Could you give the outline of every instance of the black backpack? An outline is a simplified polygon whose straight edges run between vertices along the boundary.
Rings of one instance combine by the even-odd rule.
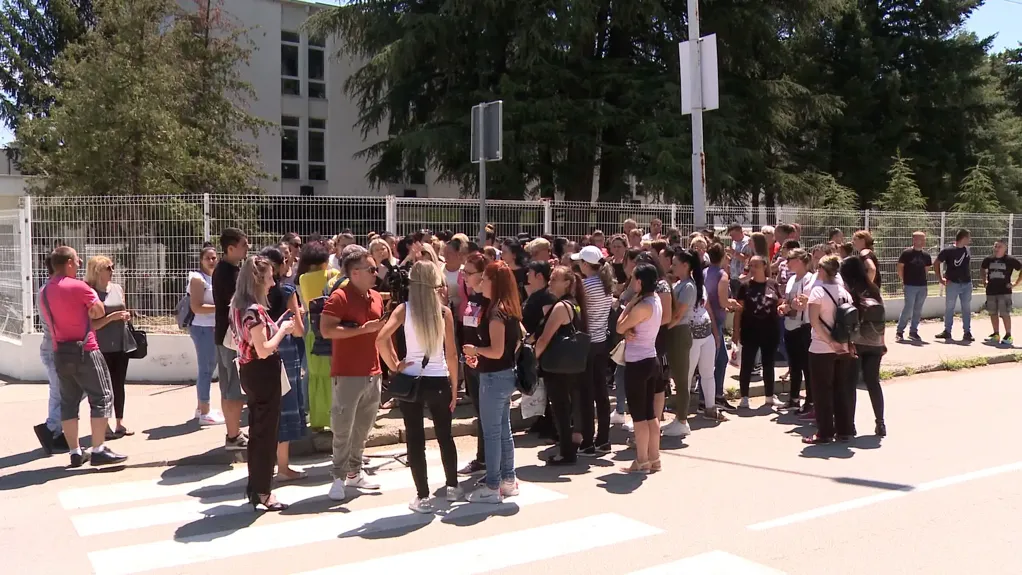
[[[836,307],[835,319],[833,325],[828,325],[821,317],[821,322],[829,329],[831,338],[838,343],[850,343],[859,331],[860,323],[860,314],[858,309],[850,302],[838,302],[831,293],[831,292],[824,287],[823,289],[834,303]]]
[[[310,320],[310,327],[314,337],[313,347],[311,351],[313,355],[320,356],[331,356],[332,352],[332,342],[322,336],[320,325],[322,313],[326,303],[332,293],[346,282],[346,278],[338,278],[331,287],[329,283],[324,288],[323,295],[312,300],[308,304],[308,311]]]

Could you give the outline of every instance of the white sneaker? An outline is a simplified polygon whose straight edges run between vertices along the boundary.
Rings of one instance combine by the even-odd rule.
[[[335,479],[332,483],[328,495],[329,499],[336,501],[344,501],[346,498],[345,482],[341,479]]]
[[[480,487],[468,495],[467,500],[472,503],[500,504],[502,500],[502,496],[499,489],[492,489],[485,485]]]
[[[379,490],[381,485],[370,482],[367,478],[365,474],[360,472],[359,475],[353,478],[349,476],[344,479],[344,485],[369,490]]]
[[[748,409],[749,407],[749,401],[748,397],[744,397],[740,399],[739,408],[744,409]]]
[[[626,423],[626,419],[624,414],[620,413],[613,409],[610,418],[610,423],[613,425],[621,425]]]
[[[781,406],[784,404],[777,397],[776,395],[772,395],[774,396],[767,397],[765,401],[765,405],[770,406]]]
[[[519,487],[517,481],[502,481],[499,486],[499,490],[502,497],[513,497],[519,495]]]
[[[219,411],[211,409],[207,414],[203,414],[199,413],[197,416],[200,426],[208,426],[221,425],[225,424],[225,417]]]
[[[691,434],[690,426],[687,421],[683,421],[676,417],[673,421],[661,427],[661,435],[668,437],[685,437]]]
[[[628,421],[624,423],[623,422],[622,426],[625,431],[630,432],[634,432],[634,424],[632,421]]]
[[[430,499],[428,498],[419,498],[417,497],[410,502],[408,508],[414,512],[424,514],[429,514],[434,513],[435,509]]]
[[[465,495],[463,490],[460,486],[456,487],[447,486],[446,491],[446,501],[451,502],[456,502],[464,499]]]

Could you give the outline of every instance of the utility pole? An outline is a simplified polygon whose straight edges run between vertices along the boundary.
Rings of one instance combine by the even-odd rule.
[[[702,44],[700,40],[699,9],[698,0],[687,0],[688,22],[688,34],[691,48],[689,52],[691,59],[691,88],[692,108],[691,112],[692,120],[692,183],[694,218],[695,230],[704,229],[707,223],[706,212],[705,157],[703,142],[703,127],[702,114],[703,110],[702,61]]]

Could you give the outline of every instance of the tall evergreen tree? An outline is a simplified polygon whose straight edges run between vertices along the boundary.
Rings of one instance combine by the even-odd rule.
[[[993,182],[983,164],[977,164],[970,169],[962,182],[960,190],[956,197],[956,202],[952,207],[952,211],[963,213],[998,213],[1003,211],[1001,206],[997,201]]]
[[[877,209],[897,212],[905,212],[926,211],[926,202],[915,179],[915,173],[899,150],[893,159],[893,163],[888,171],[890,178],[887,188],[876,200],[874,205]]]

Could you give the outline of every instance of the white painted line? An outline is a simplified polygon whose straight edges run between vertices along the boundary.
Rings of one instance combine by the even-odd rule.
[[[96,575],[123,575],[179,566],[320,542],[335,540],[340,536],[364,536],[372,533],[421,527],[427,525],[439,517],[411,512],[405,504],[389,506],[345,513],[329,513],[310,518],[212,533],[205,533],[174,539],[91,552],[88,555]],[[457,504],[445,514],[445,519],[457,519],[497,513],[510,509],[565,499],[566,495],[528,483],[520,483],[520,494],[499,505],[485,504]]]
[[[771,575],[787,575],[783,572],[722,551],[713,551],[677,561],[634,572],[630,575]]]
[[[209,518],[251,512],[251,508],[241,493],[230,493],[217,502],[203,502],[200,498],[117,510],[76,515],[71,520],[79,536],[91,536],[175,523],[188,523]],[[290,504],[319,496],[326,497],[330,484],[314,485],[286,485],[274,489],[274,493],[280,501]],[[381,485],[381,492],[391,492],[415,486],[409,469],[403,469],[381,474],[371,479]],[[444,472],[442,467],[427,468],[427,476],[438,486],[443,484]]]
[[[174,477],[163,479],[118,483],[63,490],[57,494],[63,509],[71,510],[157,499],[190,494],[194,491],[202,489],[213,491],[226,488],[229,484],[247,478],[248,474],[246,465],[241,465],[209,477],[197,475]],[[391,473],[407,474],[411,472],[407,468],[396,462],[386,462],[366,470],[379,470],[378,474],[369,476],[375,481]],[[329,462],[315,465],[296,467],[309,471],[331,467]],[[438,460],[440,456],[438,450],[426,450],[427,460]],[[243,483],[238,490],[244,491]]]
[[[878,503],[904,497],[915,493],[929,491],[1002,474],[1022,470],[1022,461],[957,475],[922,483],[911,489],[888,491],[835,504],[825,506],[767,521],[746,526],[751,530],[758,531],[785,526],[839,513],[869,506]]]
[[[395,555],[387,556],[356,563],[344,564],[308,572],[301,575],[344,575],[354,573],[397,574],[427,572],[433,567],[446,575],[474,575],[548,559],[659,534],[662,530],[617,514],[609,513],[559,523]]]

